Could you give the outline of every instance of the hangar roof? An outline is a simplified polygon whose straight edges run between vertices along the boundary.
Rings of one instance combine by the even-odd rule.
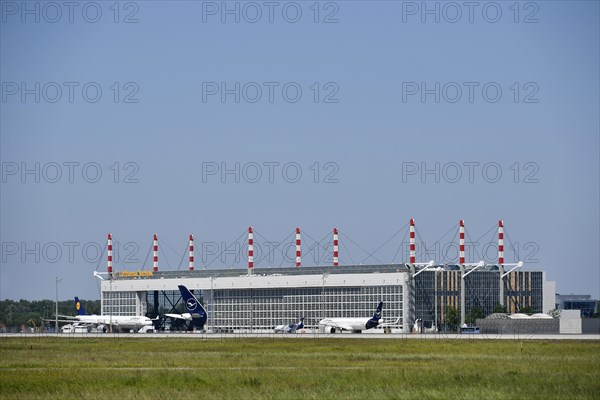
[[[347,265],[334,267],[334,266],[289,267],[267,268],[255,267],[253,271],[253,275],[264,276],[269,275],[274,276],[281,275],[285,276],[304,275],[340,274],[365,273],[386,273],[409,272],[409,267],[405,264],[382,264],[380,265]],[[156,272],[148,271],[138,271],[132,272],[126,271],[114,273],[113,280],[137,278],[162,279],[177,278],[196,278],[237,277],[248,274],[247,268],[236,268],[234,269],[199,269],[192,271],[187,270],[173,271],[160,271]],[[143,275],[139,272],[145,272]]]

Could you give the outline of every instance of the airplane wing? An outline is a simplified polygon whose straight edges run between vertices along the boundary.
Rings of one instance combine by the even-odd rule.
[[[399,323],[400,319],[400,317],[399,317],[394,321],[393,321],[382,323],[379,325],[380,327],[395,326]]]
[[[42,321],[51,325],[57,322],[65,324],[69,324],[78,327],[97,327],[103,325],[107,325],[109,324],[105,324],[93,322],[84,322],[76,320],[54,319],[43,319],[42,317]],[[114,324],[112,325],[118,326],[118,324]]]
[[[58,320],[54,319],[46,319],[42,318],[40,319],[44,322],[52,323],[57,322],[67,323],[71,323],[86,324],[90,324],[88,323],[82,322],[75,319],[61,319],[59,318]]]
[[[190,314],[165,314],[166,317],[175,318],[173,319],[189,320],[187,321],[191,320],[191,318]]]
[[[78,320],[79,319],[75,316],[59,315],[57,316],[60,318],[70,319],[74,321]]]

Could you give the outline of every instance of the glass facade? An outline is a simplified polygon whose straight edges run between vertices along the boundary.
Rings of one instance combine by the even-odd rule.
[[[596,301],[564,301],[562,309],[567,310],[581,310],[581,317],[591,317],[595,314]]]
[[[177,290],[173,291],[170,290],[166,291],[153,291],[145,292],[144,294],[148,312],[148,316],[152,318],[169,313],[182,313],[186,312],[183,308],[181,293]],[[199,290],[190,290],[199,299],[202,304],[206,304],[206,302]]]
[[[555,298],[556,300],[555,307],[560,310],[581,310],[581,317],[591,317],[597,312],[598,308],[598,301],[591,298],[591,295],[578,295],[574,294],[564,295],[557,294]]]
[[[539,271],[516,271],[504,278],[504,284],[505,304],[509,313],[515,313],[525,311],[531,313],[539,313],[543,312],[543,272]]]
[[[460,271],[423,271],[416,276],[413,283],[414,291],[413,299],[414,305],[413,309],[414,315],[414,320],[419,319],[426,321],[435,321],[435,310],[437,305],[437,325],[440,326],[444,324],[445,320],[445,315],[447,307],[451,306],[459,310],[460,308]]]
[[[438,326],[444,326],[446,310],[450,305],[460,311],[461,274],[459,270],[450,270],[436,271],[432,270],[419,273],[414,279],[413,285],[414,291],[413,301],[414,319],[421,319],[425,321],[434,321],[436,304]],[[543,273],[539,271],[515,271],[504,278],[504,303],[509,313],[515,313],[525,310],[532,313],[541,313],[543,308]],[[477,270],[465,276],[465,311],[467,316],[472,309],[479,308],[486,316],[494,312],[495,308],[500,304],[500,272],[496,270]]]
[[[471,309],[477,308],[482,311],[485,316],[492,314],[500,302],[500,271],[475,271],[465,277],[465,307],[467,316]]]
[[[107,315],[130,316],[134,316],[138,315],[137,297],[136,292],[112,291],[102,293],[102,314]],[[141,313],[145,315],[145,312]]]
[[[208,314],[207,328],[227,331],[248,330],[272,330],[275,326],[292,323],[302,317],[307,328],[317,327],[319,320],[328,317],[371,317],[380,301],[384,301],[383,318],[391,322],[399,318],[398,325],[402,326],[403,310],[403,287],[399,285],[388,286],[281,288],[259,289],[226,289],[195,291],[195,295],[204,306]],[[185,313],[179,291],[151,291],[146,293],[148,316],[163,315],[167,313]],[[178,321],[169,321],[172,329],[183,329],[182,323]]]
[[[384,302],[383,314],[385,319],[394,320],[400,317],[400,325],[402,320],[402,286],[335,287],[330,287],[262,289],[249,289],[215,290],[213,294],[213,306],[209,313],[209,325],[226,329],[273,329],[276,325],[288,324],[295,321],[301,317],[305,318],[304,322],[306,327],[316,327],[321,319],[328,317],[372,317],[379,300]]]

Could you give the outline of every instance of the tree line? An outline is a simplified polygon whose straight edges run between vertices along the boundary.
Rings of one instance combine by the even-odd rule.
[[[38,327],[42,326],[45,319],[50,320],[55,318],[56,301],[51,300],[41,300],[31,301],[22,299],[18,301],[8,300],[0,300],[0,329],[4,328],[8,331],[22,330],[25,327]],[[76,315],[75,302],[73,300],[58,301],[58,315],[72,316]],[[89,314],[100,314],[101,309],[100,300],[80,300]]]

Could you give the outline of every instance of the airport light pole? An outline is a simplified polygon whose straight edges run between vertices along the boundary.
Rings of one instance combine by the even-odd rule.
[[[442,268],[437,267],[435,271],[434,277],[435,293],[435,331],[436,335],[439,331],[438,318],[438,303],[439,299],[438,292],[438,275],[440,275],[443,270],[443,268]]]
[[[63,281],[57,276],[56,277],[56,296],[55,315],[55,333],[58,333],[58,290],[59,282]]]
[[[434,292],[435,299],[435,319],[434,323],[435,327],[435,332],[437,335],[438,329],[438,286],[437,284],[438,272],[437,270],[434,274],[434,279],[435,293]]]

